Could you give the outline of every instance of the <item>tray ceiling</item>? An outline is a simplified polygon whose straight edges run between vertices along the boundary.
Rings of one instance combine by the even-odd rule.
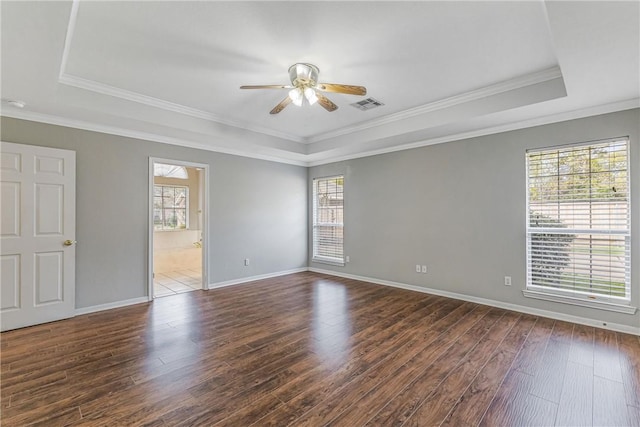
[[[2,2],[2,98],[26,101],[24,110],[2,103],[2,115],[68,125],[176,144],[307,165],[455,139],[472,135],[639,106],[639,2],[134,2]],[[289,107],[276,116],[268,113],[286,94],[285,90],[238,90],[242,84],[288,84],[287,68],[295,62],[310,62],[320,67],[320,81],[362,85],[385,106],[363,112],[349,105],[363,97],[327,93],[340,108],[331,114],[318,106]]]

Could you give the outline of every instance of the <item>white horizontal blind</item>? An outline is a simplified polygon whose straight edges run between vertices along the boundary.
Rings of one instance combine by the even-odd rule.
[[[317,261],[322,261],[339,263],[343,263],[344,254],[343,245],[344,191],[344,176],[333,176],[335,177],[317,178],[313,180],[313,259]]]
[[[630,214],[628,160],[628,138],[622,138],[613,140],[527,152],[528,211],[527,232],[527,288],[545,292],[592,300],[621,302],[630,301]]]

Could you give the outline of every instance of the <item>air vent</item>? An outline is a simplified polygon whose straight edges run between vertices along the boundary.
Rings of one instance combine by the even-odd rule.
[[[384,104],[377,100],[373,98],[367,98],[367,99],[354,103],[350,104],[350,105],[363,111],[364,111],[379,107],[384,105]]]

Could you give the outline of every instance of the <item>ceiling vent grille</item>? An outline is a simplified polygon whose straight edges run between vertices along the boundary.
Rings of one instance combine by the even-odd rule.
[[[373,98],[368,98],[366,99],[355,103],[349,104],[352,106],[363,111],[365,111],[382,106],[384,105],[384,104],[377,100]]]

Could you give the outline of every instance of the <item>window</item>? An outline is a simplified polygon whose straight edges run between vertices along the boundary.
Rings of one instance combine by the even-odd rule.
[[[332,263],[343,265],[344,261],[343,239],[344,197],[344,176],[339,176],[324,178],[317,178],[313,180],[313,261]]]
[[[171,165],[159,163],[154,163],[154,176],[161,177],[181,179],[188,179],[188,173],[186,167],[182,166],[175,165]]]
[[[540,298],[544,295],[561,298],[542,298],[620,311],[629,312],[616,306],[630,305],[630,216],[628,158],[628,138],[610,140],[527,152],[528,209],[527,230],[527,290],[524,295]]]
[[[161,185],[154,185],[154,230],[167,230],[186,229],[188,226],[188,187],[183,186]]]

